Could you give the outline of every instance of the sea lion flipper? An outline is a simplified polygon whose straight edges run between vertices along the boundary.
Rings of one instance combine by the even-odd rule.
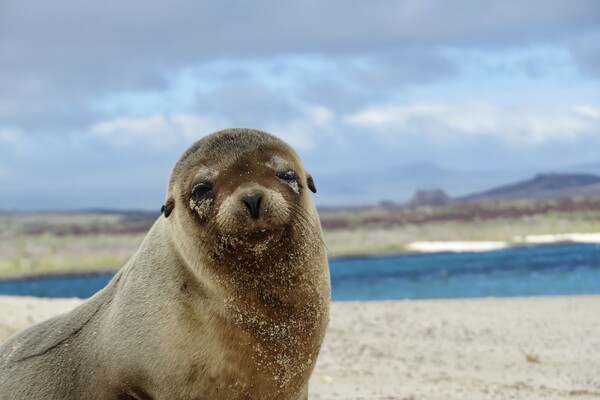
[[[57,316],[25,330],[11,338],[2,346],[8,353],[3,355],[0,350],[0,359],[1,363],[8,362],[17,362],[24,361],[31,358],[45,354],[63,344],[67,344],[70,339],[78,334],[111,299],[115,284],[119,279],[120,272],[107,287],[87,302],[68,313]]]
[[[9,355],[10,361],[17,362],[22,361],[45,354],[64,343],[81,331],[86,324],[93,318],[98,309],[92,310],[88,307],[80,312],[67,314],[55,317],[40,324],[33,329],[27,329],[13,339],[13,343],[9,348],[13,349]]]

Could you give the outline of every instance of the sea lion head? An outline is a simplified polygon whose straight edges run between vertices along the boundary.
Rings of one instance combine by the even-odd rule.
[[[273,135],[261,131],[249,129],[229,129],[214,133],[193,144],[181,157],[174,167],[169,183],[168,198],[162,212],[177,231],[177,244],[190,257],[203,257],[209,254],[212,260],[255,266],[282,260],[306,250],[308,245],[320,247],[322,243],[320,226],[309,191],[316,192],[314,181],[306,171],[297,153],[287,144]]]
[[[196,275],[193,287],[211,299],[224,299],[214,304],[223,318],[220,323],[232,322],[227,329],[241,328],[245,340],[249,340],[247,357],[257,360],[257,364],[246,364],[248,376],[256,376],[255,367],[262,372],[258,375],[274,377],[261,381],[271,395],[259,398],[284,398],[281,393],[291,393],[286,398],[299,398],[313,368],[327,326],[330,291],[328,265],[317,213],[309,192],[317,192],[313,180],[306,171],[297,153],[283,141],[265,132],[248,129],[229,129],[206,136],[186,150],[174,167],[169,183],[167,198],[157,229],[167,229],[167,235],[160,235],[160,240],[167,240],[177,250],[180,263],[173,263]],[[189,285],[185,293],[186,304],[193,308],[195,301],[190,302]],[[196,321],[186,316],[186,321]]]

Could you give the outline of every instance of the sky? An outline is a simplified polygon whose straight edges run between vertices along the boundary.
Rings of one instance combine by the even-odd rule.
[[[243,1],[107,1],[100,2],[5,0],[0,3],[0,210],[62,210],[100,208],[160,210],[172,166],[190,144],[211,132],[230,127],[252,127],[270,132],[290,143],[302,157],[319,190],[313,200],[320,206],[376,204],[381,201],[405,202],[416,189],[441,188],[456,197],[545,172],[600,172],[600,2],[595,0],[385,1],[334,0],[285,2],[265,0]]]

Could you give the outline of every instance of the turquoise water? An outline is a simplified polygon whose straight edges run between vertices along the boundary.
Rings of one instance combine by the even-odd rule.
[[[479,253],[450,253],[349,260],[341,260],[331,263],[333,300],[431,299],[444,298],[500,297],[587,294],[600,294],[600,245],[570,244],[565,245],[519,248]]]
[[[520,248],[480,253],[450,253],[336,260],[330,262],[332,282],[332,299],[338,301],[361,300],[456,298],[591,294],[600,294],[600,245],[586,244],[561,245]],[[107,274],[7,281],[0,282],[0,294],[11,295],[27,295],[43,297],[89,297],[106,285],[112,276]]]

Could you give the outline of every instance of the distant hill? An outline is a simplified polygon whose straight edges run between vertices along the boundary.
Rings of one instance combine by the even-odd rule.
[[[450,197],[441,189],[434,189],[432,190],[418,190],[405,205],[412,208],[427,206],[439,207],[444,206],[450,203],[451,201]]]
[[[494,188],[478,193],[458,198],[454,201],[461,202],[525,199],[530,200],[545,200],[578,197],[595,197],[600,196],[600,176],[590,174],[562,173],[550,173],[548,174],[540,174],[529,180],[515,183]]]

